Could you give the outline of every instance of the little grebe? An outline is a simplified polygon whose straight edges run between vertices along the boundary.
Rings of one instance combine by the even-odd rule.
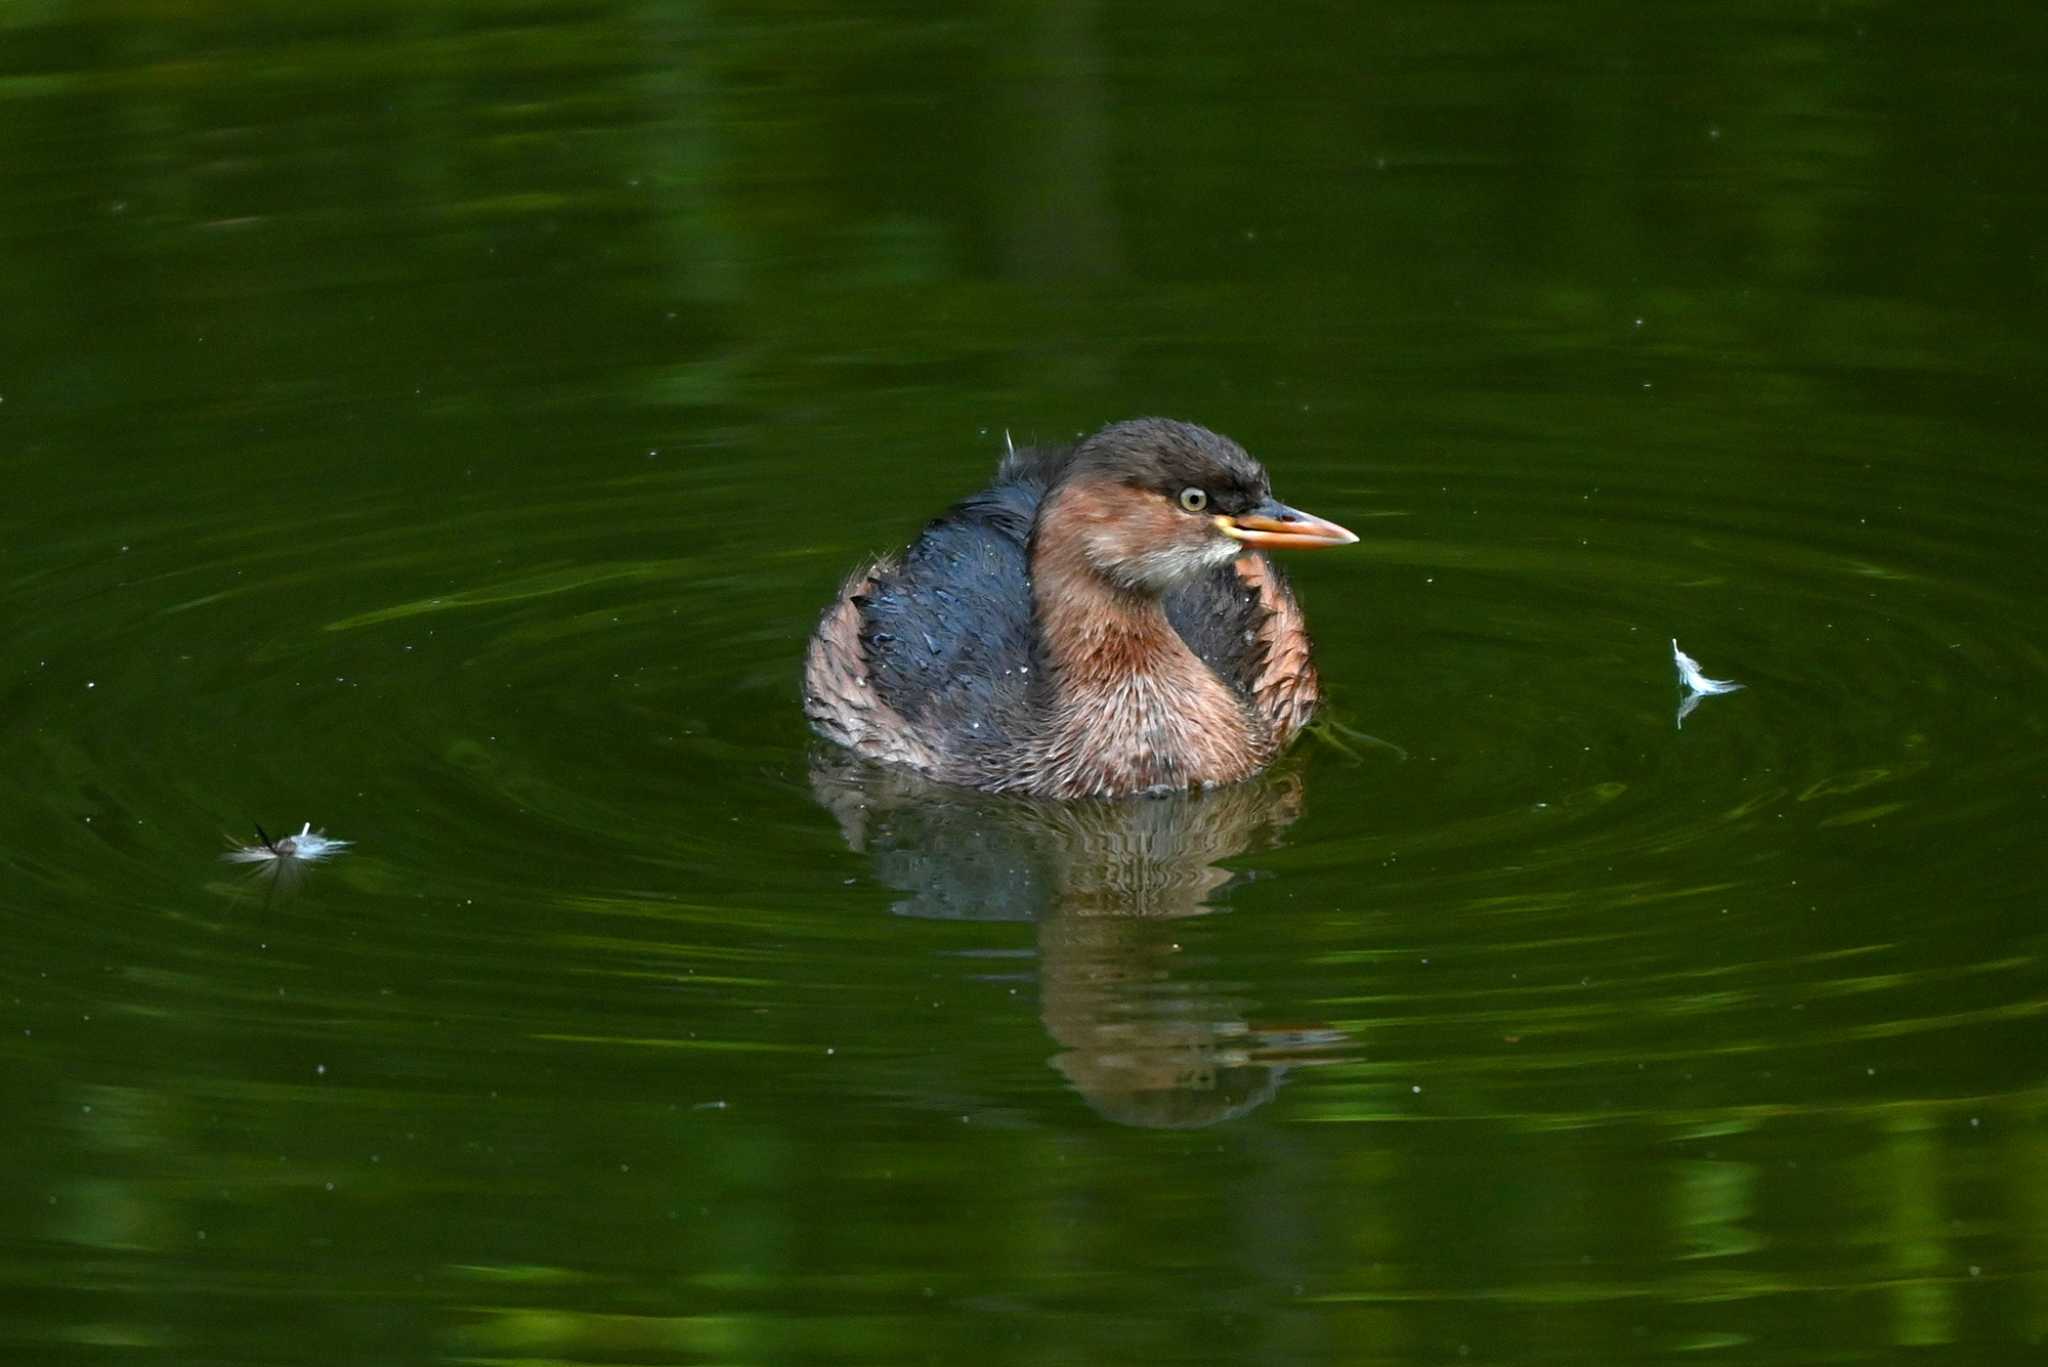
[[[909,766],[945,783],[1048,797],[1108,797],[1235,782],[1263,769],[1308,721],[1319,695],[1302,614],[1287,583],[1261,549],[1333,547],[1358,540],[1346,529],[1275,501],[1265,470],[1233,441],[1193,424],[1143,418],[1110,426],[1072,447],[1018,449],[1002,460],[995,485],[957,504],[930,524],[901,557],[883,557],[851,576],[808,645],[804,710],[817,733],[870,759]]]

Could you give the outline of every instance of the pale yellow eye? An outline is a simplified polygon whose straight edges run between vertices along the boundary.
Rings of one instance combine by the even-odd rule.
[[[1180,505],[1186,510],[1192,513],[1201,513],[1208,504],[1208,496],[1204,490],[1192,486],[1182,490],[1179,496]]]

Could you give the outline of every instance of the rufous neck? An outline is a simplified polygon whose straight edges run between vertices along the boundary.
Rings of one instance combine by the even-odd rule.
[[[1089,565],[1079,547],[1042,537],[1033,549],[1032,588],[1043,650],[1065,685],[1072,690],[1109,686],[1133,674],[1155,675],[1205,669],[1173,629],[1159,596],[1115,585]]]

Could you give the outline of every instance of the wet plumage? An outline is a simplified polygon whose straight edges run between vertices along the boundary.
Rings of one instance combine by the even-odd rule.
[[[876,561],[851,577],[812,637],[805,670],[805,712],[818,733],[863,755],[983,790],[1057,797],[1109,796],[1236,781],[1262,769],[1309,719],[1319,694],[1308,639],[1293,592],[1258,547],[1314,547],[1355,541],[1344,529],[1274,501],[1265,470],[1231,440],[1190,424],[1144,418],[1111,426],[1073,447],[1018,450],[1002,461],[995,484],[941,514],[902,555]]]

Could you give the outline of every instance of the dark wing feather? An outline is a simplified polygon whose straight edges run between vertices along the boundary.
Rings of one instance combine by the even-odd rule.
[[[891,706],[926,729],[955,730],[978,744],[1005,743],[1020,711],[1033,657],[1034,637],[1029,586],[1028,540],[1043,484],[1028,480],[997,485],[958,504],[927,526],[894,569],[880,575],[859,601],[862,647],[876,692]]]
[[[1279,745],[1286,745],[1312,717],[1320,697],[1319,681],[1301,611],[1282,572],[1264,555],[1252,552],[1166,596],[1167,615],[1192,650],[1267,720]]]
[[[1266,662],[1269,646],[1265,628],[1272,614],[1258,586],[1245,581],[1232,562],[1216,568],[1166,594],[1163,601],[1170,622],[1196,656],[1245,698],[1251,698]]]

